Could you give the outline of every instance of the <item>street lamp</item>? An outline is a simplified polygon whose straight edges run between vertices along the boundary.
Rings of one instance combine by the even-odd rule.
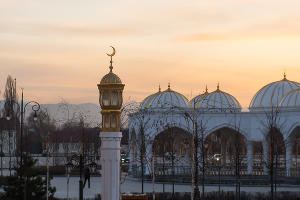
[[[205,191],[204,186],[205,188],[204,184],[205,186],[205,156],[207,153],[208,144],[206,143],[203,142],[205,141],[202,141],[202,150],[201,148],[202,154],[202,192],[203,198],[205,198],[204,196],[205,192],[204,194]],[[203,140],[203,138],[201,139]]]
[[[93,160],[93,162],[89,164],[89,166],[92,172],[95,172],[97,167],[97,165]]]
[[[36,121],[37,121],[37,113],[40,109],[40,105],[38,102],[34,101],[31,101],[27,102],[24,106],[23,88],[22,90],[21,107],[17,102],[13,101],[6,102],[6,104],[9,103],[11,107],[13,103],[14,104],[16,104],[18,108],[18,110],[21,110],[21,122],[20,133],[21,131],[20,138],[20,163],[22,164],[23,145],[23,134],[24,120],[26,108],[29,104],[34,104],[30,106],[33,112],[34,110],[33,120]],[[12,112],[11,108],[8,110],[6,110],[6,118],[7,120],[11,120],[12,116],[9,114]],[[21,176],[22,178],[22,173]]]
[[[36,121],[37,119],[37,113],[40,109],[40,105],[38,102],[34,101],[30,101],[25,104],[25,107],[24,105],[24,101],[23,90],[22,88],[21,99],[21,107],[17,102],[13,101],[10,101],[6,102],[5,106],[6,108],[6,105],[10,104],[8,110],[6,110],[7,114],[6,115],[6,119],[9,120],[12,118],[10,114],[12,111],[12,105],[13,103],[17,105],[19,111],[20,109],[21,111],[21,116],[20,137],[20,165],[24,164],[23,163],[23,138],[24,120],[26,107],[32,103],[31,108],[34,113],[33,120]],[[25,181],[25,186],[24,191],[25,189],[24,195],[24,199],[26,200],[26,183]],[[21,180],[23,176],[23,171],[21,170],[20,175]],[[25,166],[26,165],[22,166],[25,167]],[[26,170],[24,169],[23,169],[24,171]]]
[[[220,161],[221,156],[215,156],[215,159],[218,164],[218,169],[219,183],[219,188],[218,186],[219,192],[219,196],[220,198],[221,188],[220,190],[221,180],[220,171],[221,165],[221,161],[220,163],[221,159]]]
[[[6,120],[9,121],[11,118],[9,114],[6,116]]]
[[[85,163],[84,162],[83,156],[83,152],[81,148],[79,155],[79,160],[78,157],[76,154],[72,156],[68,163],[65,165],[68,176],[68,182],[66,183],[69,183],[69,175],[71,172],[72,168],[77,167],[79,167],[80,176],[79,183],[79,200],[83,200],[83,184],[82,175],[83,167]],[[97,164],[93,161],[88,164],[88,165],[92,172],[95,172],[97,167]],[[74,165],[72,162],[73,160],[75,163]],[[67,197],[68,195],[68,188],[67,190]]]
[[[73,166],[72,162],[69,161],[65,166],[66,167],[67,177],[67,200],[69,200],[69,177],[72,169],[74,165]]]

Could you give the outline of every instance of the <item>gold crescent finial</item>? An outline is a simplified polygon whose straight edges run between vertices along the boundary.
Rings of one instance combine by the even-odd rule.
[[[116,52],[115,48],[113,46],[109,46],[113,49],[113,52],[110,54],[106,53],[109,57],[110,55],[111,60],[110,61],[110,68],[109,66],[110,70],[111,73],[113,68],[112,63],[113,63],[112,58],[115,54]]]
[[[116,51],[114,47],[112,46],[110,46],[113,50],[114,51],[110,54],[107,53],[107,55],[111,57],[115,55]]]

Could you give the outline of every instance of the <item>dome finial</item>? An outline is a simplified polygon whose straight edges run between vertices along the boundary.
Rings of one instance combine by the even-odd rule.
[[[168,84],[168,90],[170,90],[170,81]]]
[[[110,54],[107,53],[108,57],[109,55],[111,59],[110,60],[110,67],[109,68],[111,73],[113,68],[112,63],[113,63],[112,58],[115,54],[116,52],[115,48],[113,46],[109,46],[113,49],[113,52]]]
[[[286,72],[284,72],[284,76],[283,80],[287,80],[286,77]]]
[[[205,93],[208,93],[208,89],[206,84]]]
[[[159,92],[161,92],[161,88],[159,83]]]
[[[219,81],[217,84],[217,90],[219,90],[220,84],[219,86]]]

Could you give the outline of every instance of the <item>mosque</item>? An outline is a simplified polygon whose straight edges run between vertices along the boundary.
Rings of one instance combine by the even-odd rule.
[[[288,80],[285,73],[283,79],[268,84],[260,89],[253,97],[247,111],[242,110],[239,101],[233,96],[220,89],[219,84],[214,92],[207,91],[189,100],[183,95],[173,90],[170,86],[162,92],[159,87],[159,91],[146,97],[140,105],[139,110],[129,116],[129,143],[130,171],[137,174],[140,169],[141,149],[141,144],[142,137],[145,151],[146,174],[151,174],[153,169],[156,174],[169,174],[172,166],[172,173],[181,174],[191,174],[194,147],[193,139],[196,133],[199,138],[198,153],[202,159],[198,159],[200,169],[205,157],[206,173],[214,174],[218,165],[223,174],[233,174],[237,155],[239,156],[240,174],[259,175],[267,174],[271,157],[276,166],[276,173],[285,176],[300,176],[300,83]],[[216,163],[216,156],[220,162]]]

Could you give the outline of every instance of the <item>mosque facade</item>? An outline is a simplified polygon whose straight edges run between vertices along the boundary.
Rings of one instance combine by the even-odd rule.
[[[260,89],[253,97],[247,111],[242,110],[240,103],[236,98],[217,87],[212,93],[207,91],[189,100],[183,95],[171,89],[170,84],[166,90],[157,92],[146,97],[139,106],[139,110],[129,116],[129,127],[130,171],[137,174],[140,170],[140,159],[145,159],[145,174],[151,174],[153,169],[156,174],[169,173],[172,166],[176,174],[190,174],[195,147],[193,138],[197,138],[199,144],[197,150],[199,157],[199,167],[205,164],[207,173],[215,173],[216,157],[220,158],[219,166],[222,166],[222,173],[231,175],[238,155],[241,174],[263,175],[268,173],[270,162],[275,162],[277,173],[286,176],[299,175],[300,156],[300,83],[288,80],[285,73],[283,79],[268,84]],[[141,157],[141,149],[144,145],[145,158]]]

